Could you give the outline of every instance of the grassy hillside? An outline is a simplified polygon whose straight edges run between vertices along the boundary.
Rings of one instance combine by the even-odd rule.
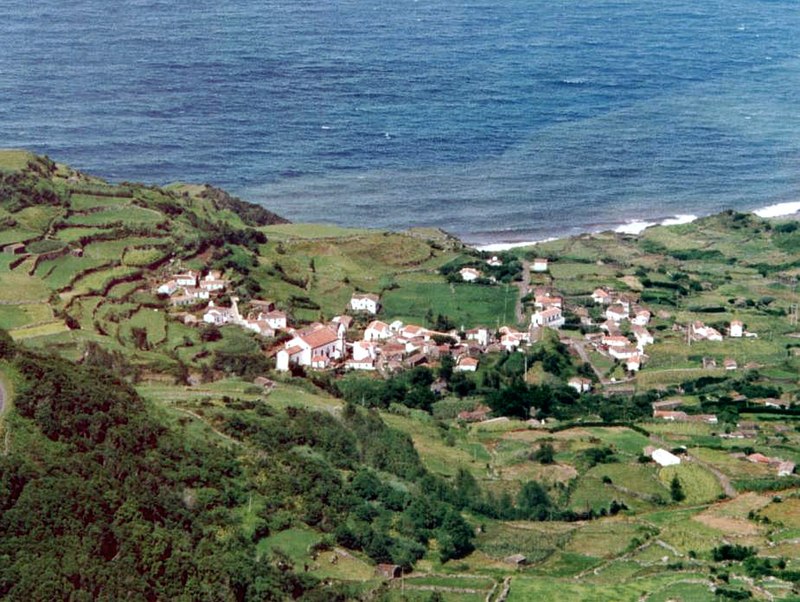
[[[752,453],[800,463],[800,329],[791,318],[800,266],[799,223],[728,212],[679,226],[650,228],[638,237],[608,233],[580,236],[501,254],[506,271],[490,272],[482,255],[438,230],[390,232],[288,223],[268,211],[208,186],[111,184],[24,152],[0,152],[0,243],[25,245],[23,253],[0,253],[0,331],[0,370],[14,389],[15,402],[0,421],[0,557],[0,597],[23,600],[133,596],[154,599],[256,599],[469,600],[657,600],[794,599],[800,597],[800,476],[777,476],[777,464],[747,460]],[[355,291],[380,293],[383,307],[377,318],[456,328],[524,326],[534,309],[532,287],[550,287],[563,296],[569,319],[562,331],[540,333],[523,353],[485,353],[475,374],[457,373],[445,359],[387,378],[329,372],[275,373],[271,354],[277,343],[234,326],[211,329],[184,323],[183,312],[198,314],[205,304],[171,309],[153,288],[183,269],[220,270],[245,309],[251,299],[272,299],[296,327],[341,314]],[[588,297],[598,286],[637,294],[653,315],[646,367],[634,375],[586,343],[603,317]],[[698,319],[725,332],[733,319],[757,336],[690,343],[681,328]],[[719,420],[672,423],[653,418],[651,402],[676,399],[688,414],[715,414]],[[679,466],[661,467],[642,453],[650,446],[670,450],[682,458]],[[457,275],[462,266],[476,267],[499,282],[462,283]],[[407,570],[403,581],[376,576],[376,563],[395,563]],[[470,423],[457,416],[488,403],[492,420]],[[565,383],[576,375],[590,378],[593,389],[580,395]],[[526,273],[530,260],[549,257],[548,273]],[[786,407],[769,409],[757,401],[779,399]],[[727,357],[737,360],[735,371],[721,367]],[[518,567],[507,559],[519,553],[526,558]],[[268,386],[253,384],[258,375],[270,378]],[[356,316],[355,336],[367,322]],[[596,323],[580,323],[579,309]]]

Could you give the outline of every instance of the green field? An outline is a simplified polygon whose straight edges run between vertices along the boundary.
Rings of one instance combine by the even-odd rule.
[[[418,280],[412,277],[398,278],[399,288],[387,292],[383,297],[384,313],[394,319],[399,319],[409,323],[424,324],[426,315],[430,312],[449,316],[457,325],[469,328],[483,325],[491,327],[515,323],[515,304],[519,293],[515,287],[503,285],[487,286],[468,284],[450,284],[432,279]]]

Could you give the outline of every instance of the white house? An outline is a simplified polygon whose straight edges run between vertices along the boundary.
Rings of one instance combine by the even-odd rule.
[[[241,324],[242,326],[264,337],[272,337],[275,335],[275,331],[265,320],[254,320],[246,319]]]
[[[605,315],[607,319],[617,323],[624,320],[628,318],[628,310],[625,309],[623,305],[618,303],[612,305],[606,309]]]
[[[714,328],[705,325],[701,322],[697,321],[691,324],[690,329],[692,336],[697,340],[722,341],[723,339],[722,335]]]
[[[481,272],[476,269],[468,267],[460,269],[459,273],[463,281],[469,282],[473,282],[481,277]]]
[[[322,355],[319,355],[312,357],[311,364],[311,368],[321,370],[326,369],[330,367],[330,358],[326,356]]]
[[[377,314],[380,308],[380,298],[378,295],[370,293],[354,293],[351,298],[349,306],[352,311],[363,311],[373,315]]]
[[[623,347],[609,347],[608,352],[610,356],[616,359],[621,360],[627,360],[634,357],[639,355],[639,351],[636,347],[630,346]]]
[[[635,325],[632,328],[633,334],[637,342],[637,347],[643,349],[647,345],[654,343],[654,338],[650,332],[645,328],[641,326]]]
[[[590,392],[592,385],[592,381],[589,379],[581,377],[573,377],[568,380],[568,385],[574,389],[579,393]]]
[[[635,313],[631,323],[638,326],[645,326],[649,323],[651,316],[650,310],[643,309],[638,309]]]
[[[157,293],[160,294],[171,295],[176,292],[179,288],[178,283],[174,280],[170,280],[160,285],[157,289]]]
[[[390,330],[394,333],[399,333],[402,329],[404,325],[404,323],[400,320],[393,320],[389,325]]]
[[[186,295],[194,299],[200,299],[207,300],[211,297],[207,290],[197,287],[185,287],[184,291]]]
[[[202,278],[199,284],[200,287],[208,291],[220,291],[225,289],[229,282],[223,279],[218,271],[211,271]]]
[[[546,327],[556,329],[560,328],[565,322],[561,310],[555,306],[544,310],[535,312],[532,316],[531,321],[533,327]]]
[[[626,369],[630,372],[637,372],[641,368],[642,360],[642,356],[637,354],[631,357],[626,360]]]
[[[615,347],[621,348],[622,347],[626,347],[630,345],[629,339],[624,336],[619,335],[617,336],[603,335],[601,340],[603,345],[605,345],[610,348]]]
[[[529,342],[530,336],[526,333],[521,333],[505,328],[506,332],[502,334],[500,343],[506,352],[511,352],[518,349],[523,342]]]
[[[732,320],[730,326],[729,333],[730,337],[741,338],[743,335],[743,323],[738,320]]]
[[[612,297],[611,293],[606,290],[601,288],[597,288],[592,294],[592,299],[595,304],[601,304],[606,305],[611,303]]]
[[[535,272],[546,272],[548,269],[548,259],[544,258],[535,258],[532,264],[532,270]]]
[[[494,267],[499,267],[503,265],[503,261],[501,260],[496,256],[492,256],[489,260],[486,261],[487,265]]]
[[[475,372],[477,369],[479,363],[478,359],[473,358],[469,357],[462,357],[458,362],[454,369],[455,371],[466,372]]]
[[[534,307],[538,309],[546,309],[552,307],[556,307],[563,310],[563,298],[556,296],[540,295],[536,295],[535,298]]]
[[[312,330],[302,332],[286,343],[283,349],[277,355],[277,370],[288,370],[290,364],[297,364],[303,366],[311,366],[313,358],[324,357],[329,359],[338,359],[344,356],[344,341],[334,330],[327,326],[319,326]]]
[[[476,341],[480,345],[485,347],[489,345],[490,335],[489,330],[485,328],[480,327],[466,331],[466,339],[469,341]]]
[[[258,320],[266,321],[269,326],[275,330],[287,329],[287,316],[285,312],[274,310],[264,313],[258,313]]]
[[[360,370],[373,371],[376,369],[374,360],[370,359],[364,359],[360,360],[350,359],[345,362],[345,370]]]
[[[423,327],[415,325],[406,325],[402,327],[399,333],[403,338],[408,339],[413,339],[418,337],[422,337],[425,341],[430,339],[430,331]]]
[[[244,325],[244,321],[241,316],[238,309],[238,298],[231,297],[231,308],[216,307],[213,301],[210,301],[206,311],[203,317],[204,322],[219,325],[230,323]]]
[[[174,279],[179,286],[197,286],[197,273],[193,271],[189,271],[187,272],[178,274],[174,276]]]
[[[678,465],[682,462],[679,457],[664,449],[658,448],[651,453],[651,458],[662,467]]]
[[[227,324],[231,322],[233,318],[229,308],[221,308],[211,307],[203,314],[203,321],[206,323],[213,324],[219,326]]]
[[[375,360],[377,356],[377,345],[369,341],[363,340],[361,341],[357,341],[353,343],[352,352],[352,359],[356,361],[369,360]]]
[[[375,341],[388,339],[392,336],[392,332],[388,324],[378,320],[375,320],[368,325],[364,334],[364,340],[369,341]]]

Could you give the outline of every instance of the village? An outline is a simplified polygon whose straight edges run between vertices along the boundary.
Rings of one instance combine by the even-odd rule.
[[[476,372],[485,354],[524,352],[541,339],[543,330],[559,331],[566,323],[565,312],[571,312],[588,331],[580,340],[570,336],[558,336],[574,356],[592,367],[596,377],[573,376],[566,383],[581,394],[620,382],[615,378],[607,379],[589,360],[587,349],[623,366],[628,380],[641,370],[648,360],[647,347],[657,340],[648,328],[653,314],[632,291],[616,292],[608,288],[596,288],[588,298],[575,300],[568,305],[553,283],[523,286],[519,294],[533,298],[532,311],[524,330],[511,325],[481,326],[441,331],[388,318],[378,319],[383,310],[380,295],[355,291],[343,312],[326,322],[294,324],[287,312],[277,308],[274,300],[250,299],[241,309],[239,298],[230,294],[231,282],[215,269],[204,273],[187,270],[170,272],[167,278],[156,283],[154,291],[168,300],[174,314],[188,325],[243,328],[275,343],[266,350],[280,373],[302,368],[320,371],[366,371],[388,378],[403,370],[420,366],[437,367],[444,356],[452,356],[456,372]],[[684,332],[687,346],[699,341],[719,342],[723,340],[722,332],[699,321],[683,325],[674,322],[671,330]],[[654,417],[666,420],[702,420],[713,423],[717,418],[674,411],[674,407],[654,407]],[[464,267],[457,274],[464,283],[492,284],[476,267]],[[755,338],[758,334],[747,331],[740,320],[732,320],[727,335],[731,338]],[[539,258],[530,263],[531,274],[548,275],[549,259]],[[722,361],[726,372],[739,367],[732,357]],[[493,268],[502,265],[502,260],[493,255],[484,262]],[[703,358],[702,368],[717,367],[714,358]],[[599,321],[591,317],[587,306],[597,308],[593,313],[602,317]]]

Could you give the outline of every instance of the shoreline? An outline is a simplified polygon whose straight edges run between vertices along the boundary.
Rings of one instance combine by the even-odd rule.
[[[587,231],[569,236],[584,234],[594,234],[611,231],[617,233],[637,236],[649,228],[657,226],[671,226],[691,223],[702,217],[694,214],[677,214],[672,216],[650,220],[642,218],[633,219],[619,225],[613,229],[607,228]],[[526,241],[516,241],[485,243],[465,243],[480,251],[489,252],[500,252],[518,248],[531,247],[563,238],[565,236],[555,236],[538,240]],[[745,212],[766,219],[792,216],[800,214],[800,201],[794,201],[773,204]]]

